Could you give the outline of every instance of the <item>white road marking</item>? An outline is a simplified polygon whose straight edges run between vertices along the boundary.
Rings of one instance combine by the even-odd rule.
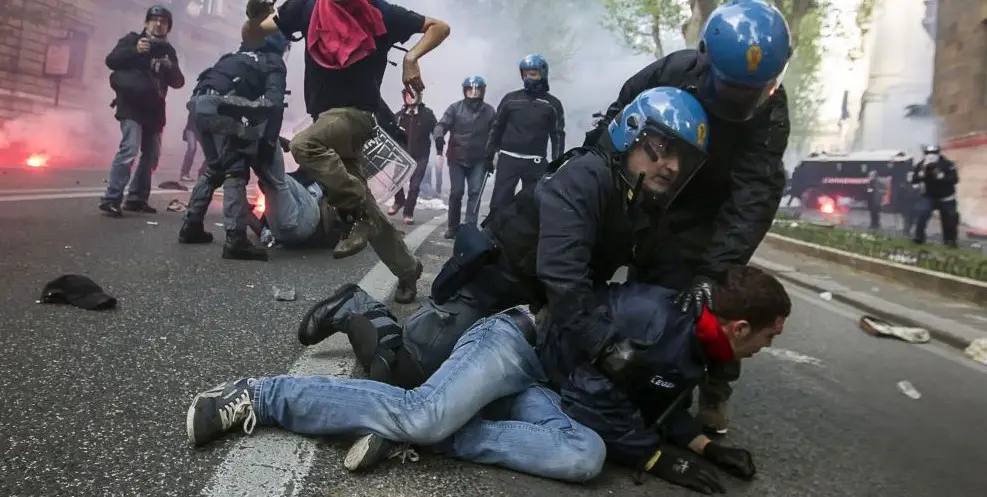
[[[258,430],[254,435],[242,438],[230,451],[201,493],[205,496],[270,497],[299,495],[315,461],[316,440],[281,430]],[[347,376],[356,365],[349,343],[344,334],[339,333],[315,346],[308,348],[289,370],[289,375],[310,375]],[[382,301],[389,297],[397,281],[383,263],[378,262],[358,284],[375,298]],[[446,215],[434,218],[405,236],[405,242],[412,252],[416,251],[433,231],[445,223]]]
[[[0,196],[0,202],[28,201],[45,200],[85,198],[99,198],[106,192],[104,187],[99,189],[90,189],[83,191],[73,191],[73,189],[52,190],[60,193],[40,193],[30,194],[4,195]],[[182,194],[188,194],[188,192],[173,190],[152,189],[151,195],[158,195],[170,193],[177,195]]]

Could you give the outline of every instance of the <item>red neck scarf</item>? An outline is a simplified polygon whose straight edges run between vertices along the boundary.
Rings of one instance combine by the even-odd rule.
[[[330,69],[340,69],[345,68],[363,59],[377,49],[375,38],[384,35],[387,31],[383,21],[383,14],[367,0],[316,0],[316,4],[311,18],[306,38],[308,51],[314,61],[323,67]]]
[[[719,362],[724,362],[733,361],[735,357],[734,351],[729,339],[723,330],[717,319],[708,309],[704,309],[696,325],[696,333],[699,340],[702,344],[708,356],[712,359]]]

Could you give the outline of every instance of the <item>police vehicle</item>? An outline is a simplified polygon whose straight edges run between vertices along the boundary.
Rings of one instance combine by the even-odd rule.
[[[806,157],[792,172],[789,187],[790,195],[801,200],[803,208],[817,210],[825,214],[832,214],[851,209],[865,209],[867,205],[867,193],[870,171],[876,171],[879,179],[884,183],[883,210],[891,212],[902,212],[902,199],[900,193],[908,184],[913,166],[913,157],[901,150],[882,150],[857,152],[846,154],[813,153]]]

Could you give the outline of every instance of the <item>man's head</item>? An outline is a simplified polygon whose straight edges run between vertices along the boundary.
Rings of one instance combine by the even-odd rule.
[[[484,78],[481,76],[470,76],[463,81],[462,85],[464,98],[471,101],[482,101],[485,95],[486,85]]]
[[[937,145],[927,145],[923,147],[924,159],[925,164],[932,164],[938,162],[940,158],[941,154],[941,148]]]
[[[422,99],[421,93],[416,93],[409,91],[407,88],[402,90],[402,96],[404,105],[409,106],[415,105],[421,103]]]
[[[523,83],[525,89],[531,91],[548,91],[548,84],[549,68],[548,63],[545,58],[538,54],[530,54],[521,59],[519,66],[520,73]]]
[[[791,300],[784,287],[776,278],[755,267],[747,266],[737,266],[728,270],[724,278],[713,287],[713,296],[714,308],[712,312],[717,318],[734,351],[734,356],[739,359],[751,357],[765,347],[771,345],[773,339],[783,331],[785,321],[791,312]]]
[[[149,36],[157,38],[165,38],[170,32],[172,27],[173,19],[171,12],[166,8],[160,5],[156,5],[149,8],[146,13],[145,20],[145,31]]]
[[[752,118],[760,107],[771,97],[780,85],[792,54],[791,36],[788,24],[779,10],[765,0],[730,0],[713,11],[704,26],[697,49],[701,58],[710,68],[700,86],[698,94],[710,112],[727,121],[746,121]]]
[[[641,190],[663,206],[668,204],[706,160],[706,150],[708,123],[707,117],[700,103],[688,93],[672,87],[660,87],[643,92],[627,105],[609,126],[609,137],[615,151],[622,154],[623,173],[628,184],[635,189],[640,181]]]

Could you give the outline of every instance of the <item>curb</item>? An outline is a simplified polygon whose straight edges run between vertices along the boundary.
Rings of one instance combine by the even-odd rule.
[[[816,293],[830,292],[834,300],[850,306],[865,313],[902,326],[922,328],[928,331],[932,339],[959,350],[963,351],[973,342],[969,338],[959,335],[940,326],[931,325],[926,322],[922,322],[859,300],[835,291],[821,284],[809,281],[807,276],[797,277],[797,270],[789,268],[780,269],[772,264],[766,264],[767,261],[759,260],[755,257],[750,264],[774,275],[780,279]]]
[[[763,242],[770,246],[783,251],[800,253],[853,268],[865,272],[882,276],[903,284],[932,291],[944,296],[960,299],[979,304],[987,303],[987,283],[975,280],[861,255],[772,233],[768,233]]]

